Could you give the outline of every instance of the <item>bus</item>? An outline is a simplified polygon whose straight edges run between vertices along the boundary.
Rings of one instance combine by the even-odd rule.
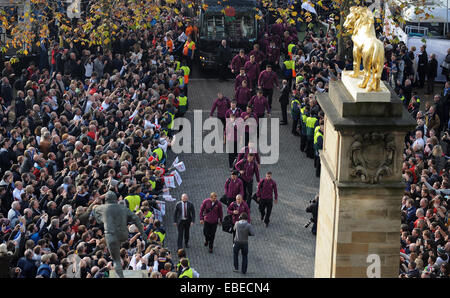
[[[217,54],[217,50],[220,45],[222,40],[226,40],[232,51],[232,54],[237,54],[242,48],[247,52],[252,49],[253,44],[257,42],[259,22],[255,16],[258,13],[256,9],[257,5],[256,0],[229,0],[219,5],[217,0],[205,0],[202,2],[208,6],[203,10],[204,5],[200,8],[199,17],[199,25],[198,56],[200,64],[203,69],[215,69],[217,65],[216,60]],[[231,17],[225,15],[224,10],[228,6],[235,10],[235,15]]]

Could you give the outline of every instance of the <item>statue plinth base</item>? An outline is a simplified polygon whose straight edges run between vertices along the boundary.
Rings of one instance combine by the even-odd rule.
[[[123,270],[124,278],[148,278],[148,271],[144,270]],[[110,270],[109,273],[110,274],[109,278],[119,278],[115,270]]]
[[[415,122],[403,106],[397,95],[387,86],[389,101],[380,101],[384,93],[377,92],[369,93],[364,91],[365,101],[359,103],[351,95],[352,90],[342,81],[330,81],[329,93],[318,94],[317,99],[325,115],[323,149],[320,153],[321,169],[315,265],[315,277],[398,277],[399,239],[401,196],[405,188],[402,178],[402,159],[405,133],[415,128]],[[366,96],[371,96],[371,101]]]
[[[362,72],[358,78],[354,78],[350,77],[351,71],[342,71],[342,82],[352,97],[355,102],[391,102],[391,94],[389,90],[386,86],[384,82],[380,81],[380,91],[372,92],[367,92],[366,90],[359,87],[358,86],[361,82],[363,78]],[[372,82],[369,80],[369,84]]]

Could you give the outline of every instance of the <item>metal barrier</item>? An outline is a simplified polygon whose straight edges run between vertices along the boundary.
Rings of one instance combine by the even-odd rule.
[[[405,26],[405,31],[408,36],[428,36],[428,28],[420,26],[416,26],[408,25],[409,26]]]

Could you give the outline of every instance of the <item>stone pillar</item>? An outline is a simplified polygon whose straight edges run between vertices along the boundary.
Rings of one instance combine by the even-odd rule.
[[[397,95],[382,82],[382,91],[367,93],[357,87],[356,80],[344,73],[341,81],[330,82],[329,93],[318,95],[318,101],[325,114],[323,151],[321,151],[321,169],[315,265],[315,277],[367,277],[367,269],[375,260],[379,260],[378,272],[380,277],[398,277],[400,241],[399,229],[401,224],[400,217],[401,197],[405,187],[401,177],[402,157],[406,132],[415,127],[415,122],[403,106]],[[378,255],[379,259],[367,259],[372,254]]]

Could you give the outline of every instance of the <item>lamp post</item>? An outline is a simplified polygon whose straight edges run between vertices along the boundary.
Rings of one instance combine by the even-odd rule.
[[[449,0],[445,1],[447,2],[446,9],[446,23],[444,27],[445,28],[444,31],[444,36],[445,38],[448,34],[448,26],[449,18],[448,9],[449,11],[449,6],[448,4]]]

